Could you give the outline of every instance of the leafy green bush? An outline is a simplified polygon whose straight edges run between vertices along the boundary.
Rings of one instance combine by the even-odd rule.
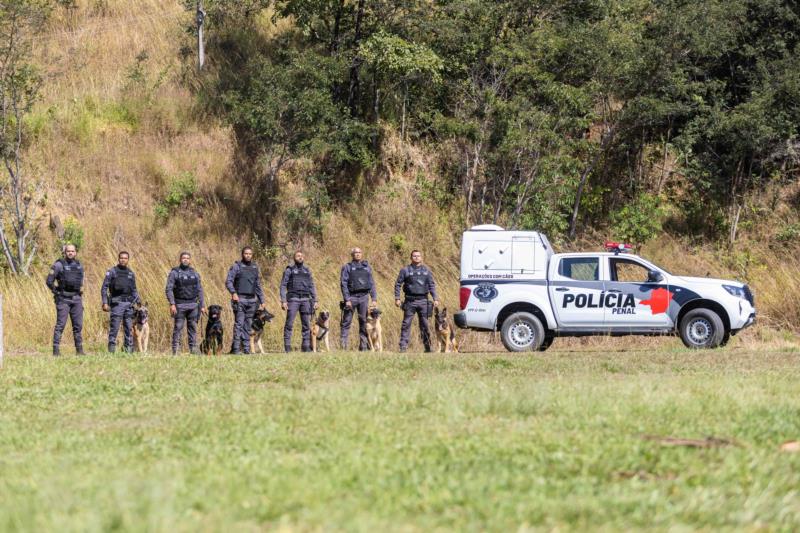
[[[657,196],[650,194],[642,194],[635,200],[627,204],[620,210],[612,214],[612,228],[615,239],[620,239],[638,245],[646,242],[660,232],[662,228],[663,209],[660,204],[660,200]]]
[[[441,208],[448,206],[453,201],[453,197],[447,190],[445,185],[436,179],[428,179],[422,172],[417,174],[415,186],[418,196],[425,201],[432,201]]]
[[[775,237],[780,241],[786,243],[800,239],[800,222],[794,222],[796,223],[789,224],[780,228]]]
[[[175,210],[185,205],[189,202],[194,199],[198,189],[196,179],[193,173],[189,172],[184,172],[176,176],[171,177],[169,180],[166,194],[162,200],[155,205],[154,212],[157,220],[166,221]]]
[[[72,217],[67,217],[63,224],[64,232],[63,236],[60,240],[60,245],[62,246],[67,244],[71,244],[75,246],[77,250],[81,250],[84,240],[84,230],[76,218]]]
[[[393,234],[390,239],[390,246],[393,251],[401,255],[407,250],[408,244],[406,238],[401,234]]]

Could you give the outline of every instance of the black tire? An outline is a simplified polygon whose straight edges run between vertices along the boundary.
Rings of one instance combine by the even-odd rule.
[[[729,342],[732,336],[730,332],[726,331],[721,341],[720,346],[721,347],[722,347],[726,346]]]
[[[693,349],[711,349],[719,347],[722,344],[726,334],[722,321],[718,314],[708,309],[699,308],[690,311],[681,319],[679,332],[682,340],[686,347]]]
[[[539,319],[531,313],[523,312],[511,314],[503,323],[501,329],[501,338],[504,345],[508,351],[514,352],[537,351],[545,340],[544,329]]]
[[[546,335],[543,340],[542,344],[539,346],[538,351],[543,352],[547,350],[552,344],[554,341],[555,337]]]

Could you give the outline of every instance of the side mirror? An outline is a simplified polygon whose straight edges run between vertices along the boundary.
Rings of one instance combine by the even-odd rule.
[[[657,283],[663,281],[663,275],[659,272],[654,270],[650,270],[648,274],[647,282],[652,283]]]

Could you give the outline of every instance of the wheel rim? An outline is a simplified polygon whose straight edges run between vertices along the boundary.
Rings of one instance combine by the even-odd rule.
[[[520,321],[513,324],[509,330],[509,341],[515,346],[519,348],[524,348],[530,346],[533,342],[535,336],[533,328],[526,322]]]
[[[710,321],[704,318],[696,318],[690,322],[687,328],[688,337],[693,344],[698,345],[704,345],[709,341],[713,334],[714,328]]]

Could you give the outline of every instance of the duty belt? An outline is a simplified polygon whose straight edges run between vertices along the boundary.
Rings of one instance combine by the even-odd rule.
[[[408,301],[414,301],[425,300],[428,298],[427,295],[405,295],[405,300]]]
[[[253,298],[255,297],[255,293],[246,294],[244,293],[237,293],[239,297],[248,298]]]
[[[197,303],[197,298],[189,299],[175,298],[176,305],[177,304],[196,303]]]
[[[289,292],[287,296],[290,298],[298,298],[302,299],[305,298],[309,298],[311,297],[311,293],[305,293]]]

